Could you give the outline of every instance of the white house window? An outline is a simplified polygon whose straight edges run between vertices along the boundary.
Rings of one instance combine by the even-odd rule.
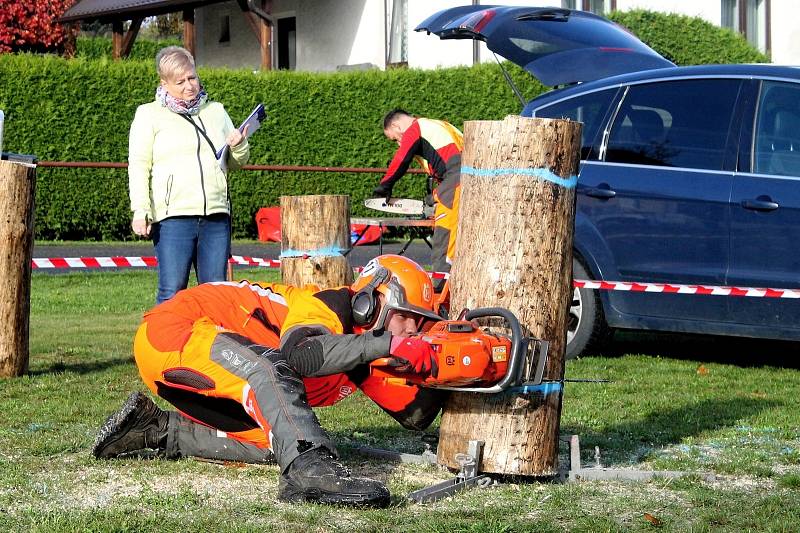
[[[616,9],[616,0],[562,0],[560,5],[564,8],[587,11],[600,15],[602,15]]]
[[[408,23],[408,0],[385,0],[386,12],[387,19],[386,24],[386,30],[387,42],[386,44],[387,56],[386,64],[400,64],[407,63],[408,59],[408,47],[407,43]]]
[[[770,0],[721,0],[721,25],[732,29],[742,34],[754,46],[763,52],[768,52],[770,48],[770,41],[768,19],[770,7]]]

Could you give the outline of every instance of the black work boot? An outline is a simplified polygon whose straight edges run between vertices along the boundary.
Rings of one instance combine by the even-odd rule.
[[[351,477],[348,469],[338,462],[326,448],[316,448],[300,454],[289,466],[286,472],[280,477],[278,495],[279,500],[294,502],[310,502],[347,505],[384,507],[389,504],[390,496],[388,489],[380,482],[372,479]]]
[[[99,431],[92,450],[92,454],[99,459],[115,458],[121,455],[147,449],[152,449],[163,452],[166,447],[166,442],[168,419],[168,413],[160,409],[145,395],[140,392],[133,392],[128,398],[119,411],[109,417]]]

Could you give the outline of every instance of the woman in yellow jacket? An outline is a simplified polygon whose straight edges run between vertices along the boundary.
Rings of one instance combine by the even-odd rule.
[[[221,103],[209,101],[195,70],[194,59],[188,51],[181,47],[171,46],[158,51],[156,62],[160,82],[153,101],[138,107],[130,130],[129,143],[129,192],[133,214],[132,227],[135,235],[152,237],[159,266],[157,304],[171,298],[177,291],[187,287],[190,269],[194,265],[198,283],[225,280],[230,249],[230,210],[226,174],[215,156],[225,145],[229,145],[227,166],[236,169],[247,161],[249,154],[246,130],[241,132],[235,127]]]

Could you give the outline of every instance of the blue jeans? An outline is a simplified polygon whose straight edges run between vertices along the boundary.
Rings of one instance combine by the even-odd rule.
[[[216,214],[207,216],[183,216],[167,218],[153,225],[152,233],[158,265],[158,289],[156,302],[160,303],[169,299],[177,292],[187,287],[191,267],[194,266],[198,283],[227,280],[227,260],[230,255],[230,217],[226,214]]]

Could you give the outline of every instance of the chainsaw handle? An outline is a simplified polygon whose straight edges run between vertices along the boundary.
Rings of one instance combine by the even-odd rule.
[[[510,310],[498,307],[487,307],[485,308],[478,308],[468,311],[465,316],[465,320],[472,320],[477,318],[490,317],[501,317],[507,322],[512,332],[511,343],[511,353],[507,371],[505,375],[492,389],[504,390],[518,381],[526,356],[528,345],[528,338],[523,335],[518,319]]]
[[[495,307],[488,307],[484,308],[477,308],[466,312],[465,319],[469,321],[473,319],[487,317],[502,317],[507,321],[512,331],[513,340],[517,339],[522,337],[521,327],[517,318],[511,311],[505,308]]]

